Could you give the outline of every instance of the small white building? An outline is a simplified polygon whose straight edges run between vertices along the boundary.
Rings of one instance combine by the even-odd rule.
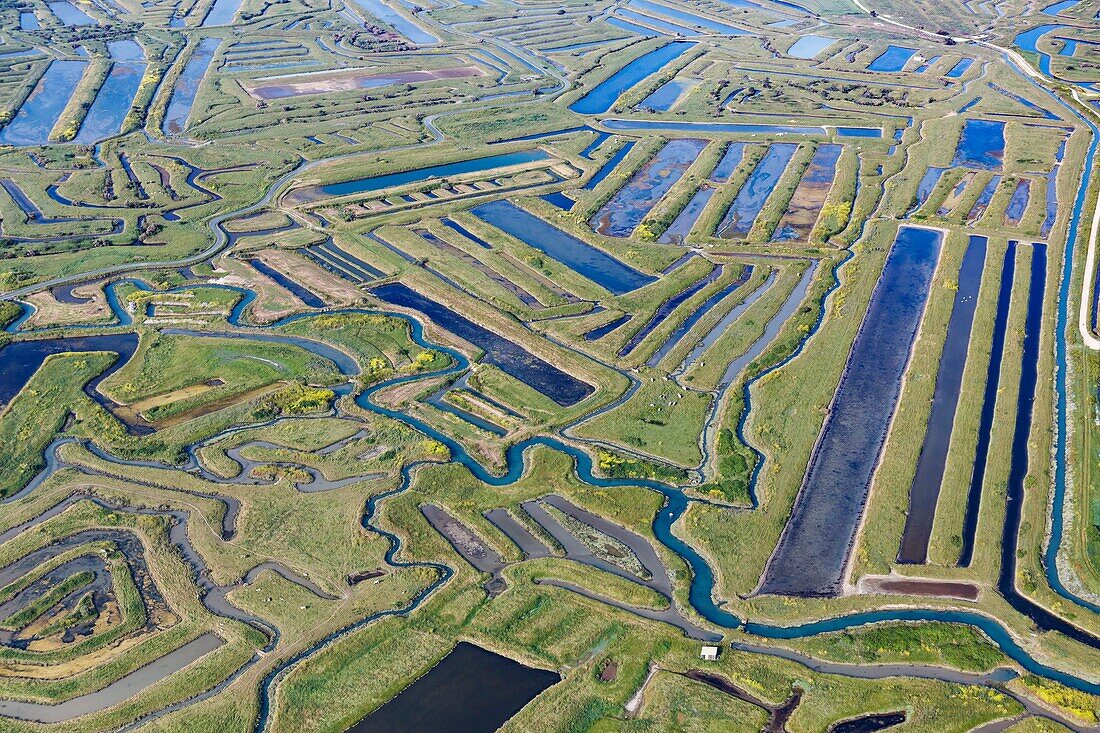
[[[719,654],[719,647],[715,646],[711,646],[703,645],[701,651],[701,659],[708,661],[717,661]]]

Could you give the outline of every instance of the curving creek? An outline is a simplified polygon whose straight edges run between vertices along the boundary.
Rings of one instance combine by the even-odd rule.
[[[781,626],[740,619],[714,598],[715,574],[701,554],[673,532],[691,501],[680,489],[653,480],[609,479],[595,475],[589,454],[555,437],[535,437],[509,447],[504,474],[491,474],[456,442],[416,418],[375,404],[371,399],[377,392],[406,382],[463,373],[470,364],[459,351],[427,341],[420,321],[404,314],[358,308],[327,311],[400,317],[409,324],[411,338],[417,344],[449,355],[452,365],[434,373],[402,376],[368,387],[353,398],[362,408],[404,422],[447,446],[453,457],[480,480],[494,486],[507,486],[518,480],[525,472],[528,448],[545,446],[572,456],[579,479],[599,487],[640,486],[661,493],[666,502],[652,523],[655,538],[682,558],[693,571],[688,597],[693,610],[714,626],[772,639],[795,639],[876,623],[900,621],[936,621],[967,624],[980,629],[1009,657],[1026,670],[1099,695],[1100,685],[1040,663],[1018,644],[1007,629],[991,617],[973,611],[910,608],[859,613],[792,626]],[[0,543],[63,512],[71,504],[86,498],[112,510],[167,515],[174,521],[169,536],[192,568],[205,605],[216,614],[248,623],[268,634],[267,652],[276,646],[279,633],[267,623],[233,606],[225,597],[231,589],[247,584],[265,570],[271,570],[325,598],[333,598],[310,581],[275,563],[262,563],[229,587],[211,583],[207,566],[187,537],[187,512],[121,508],[98,498],[77,493],[27,523],[0,534]],[[450,578],[454,571],[444,563],[400,561],[401,540],[375,524],[379,503],[407,489],[420,463],[403,467],[399,486],[367,500],[361,525],[391,542],[385,561],[396,567],[428,567],[437,570],[439,578],[403,607],[375,613],[333,633],[270,670],[262,683],[257,730],[264,730],[269,722],[271,692],[288,670],[341,637],[386,616],[403,615],[413,611]],[[343,352],[316,341],[269,332],[293,321],[316,315],[308,312],[284,318],[262,329],[242,323],[242,315],[256,293],[238,288],[243,296],[228,320],[235,330],[197,334],[289,342],[332,360],[349,380],[360,372],[356,363]],[[66,707],[28,703],[0,703],[0,713],[36,720],[65,719],[117,704],[120,687],[114,685],[75,699]],[[215,635],[206,635],[120,680],[132,695],[206,654],[222,643]],[[256,464],[240,454],[250,443],[230,449],[226,454],[243,468],[236,478],[225,479],[207,471],[198,460],[196,449],[253,426],[235,427],[188,448],[186,466],[211,482],[256,482],[246,476]],[[131,356],[133,349],[117,346],[135,340],[133,333],[16,343],[4,350],[23,344],[39,343],[42,355],[69,348],[110,348]],[[28,496],[59,467],[66,465],[56,450],[73,439],[59,439],[47,451],[47,467],[9,502]],[[133,323],[120,302],[117,290],[124,283],[147,289],[141,280],[127,279],[107,286],[108,299],[122,327]],[[239,504],[225,496],[207,495],[225,502],[222,539],[232,539]],[[220,692],[262,656],[258,656],[212,690],[154,713],[160,715]],[[313,471],[313,480],[299,485],[299,491],[324,490],[371,477],[366,476],[330,483]],[[115,458],[90,444],[85,446],[103,462],[171,468],[155,462],[129,462]],[[22,362],[23,383],[34,373]],[[351,392],[351,382],[336,390],[344,394]],[[90,388],[87,393],[103,402],[103,396]],[[1090,637],[1085,640],[1100,649],[1100,642]],[[210,286],[187,284],[178,289]],[[944,669],[942,679],[948,679],[952,671]],[[993,683],[999,684],[1006,675],[1002,673]]]
[[[508,486],[525,474],[528,449],[543,445],[571,456],[579,479],[596,487],[642,487],[662,494],[665,503],[653,520],[654,537],[691,567],[688,599],[693,610],[715,628],[742,631],[764,639],[793,640],[875,623],[932,621],[965,624],[979,629],[1022,669],[1092,694],[1100,694],[1100,684],[1048,666],[1034,658],[998,620],[977,611],[911,607],[861,612],[789,626],[740,619],[715,598],[716,575],[703,556],[673,531],[692,500],[679,489],[653,480],[609,479],[594,474],[590,454],[556,437],[539,436],[508,447],[504,473],[491,474],[456,442],[416,418],[375,404],[372,399],[377,392],[406,382],[458,374],[468,370],[469,362],[459,351],[427,341],[420,320],[401,313],[356,308],[330,310],[325,313],[379,314],[406,320],[414,343],[450,356],[451,366],[433,373],[402,376],[373,385],[353,397],[361,408],[405,423],[450,448],[451,460],[461,464],[480,480],[492,486]],[[260,564],[231,586],[219,586],[210,581],[208,567],[187,536],[187,512],[119,507],[92,495],[75,494],[29,521],[0,534],[0,544],[56,516],[78,501],[89,500],[113,511],[165,516],[173,520],[168,537],[191,567],[205,606],[217,615],[245,622],[263,631],[270,639],[263,652],[275,649],[279,633],[266,622],[233,606],[225,597],[232,589],[252,582],[263,571],[273,571],[325,598],[333,598],[313,582],[274,562]],[[439,577],[404,606],[375,613],[329,635],[270,669],[261,683],[257,731],[269,727],[273,689],[290,669],[340,638],[382,618],[411,613],[452,577],[454,570],[445,563],[401,560],[401,539],[376,524],[379,503],[406,490],[421,462],[403,467],[399,486],[368,499],[361,519],[362,527],[390,541],[384,560],[392,566],[433,568]],[[57,705],[0,701],[0,714],[45,722],[65,720],[117,704],[225,643],[211,632],[102,689]],[[115,365],[88,385],[85,392],[110,408],[95,387],[132,356],[137,341],[132,331],[112,334],[13,343],[0,351],[5,358],[0,369],[7,369],[12,348],[26,351],[2,384],[13,397],[50,352],[106,349],[121,354]],[[1066,483],[1067,388],[1065,342],[1056,338],[1058,428],[1055,447],[1055,475],[1051,535],[1044,557],[1048,583],[1061,597],[1094,611],[1098,608],[1072,594],[1059,579],[1056,562],[1061,543]],[[232,331],[200,332],[204,335],[280,341],[293,344],[331,360],[350,381],[336,392],[350,395],[359,366],[341,351],[318,341],[272,333],[282,325],[317,314],[306,311],[260,328],[244,322],[244,314],[257,294],[245,288],[229,287],[242,295],[227,318]],[[1091,122],[1077,114],[1093,132],[1082,183],[1072,213],[1058,300],[1057,333],[1065,333],[1074,245],[1100,134]],[[195,450],[254,425],[232,428],[187,449],[187,467],[213,483],[251,482],[249,470],[258,465],[241,454],[250,444],[235,447],[226,454],[242,468],[237,478],[225,479],[203,468]],[[67,465],[58,450],[74,439],[59,439],[48,447],[44,470],[4,504],[29,496],[57,469]],[[121,303],[118,291],[124,284],[149,291],[149,286],[139,279],[127,278],[109,283],[104,290],[119,327],[131,327],[134,321]],[[888,676],[908,673],[952,681],[960,674],[949,669],[855,666],[861,675]],[[207,691],[154,712],[155,718],[217,694],[264,657],[261,651],[235,673]],[[737,429],[743,440],[752,384],[799,354],[821,325],[821,317],[788,359],[742,384],[745,407]],[[226,496],[206,495],[224,502],[222,538],[233,537],[239,503]],[[332,483],[313,470],[310,481],[298,484],[301,491],[322,491],[373,477],[363,476]],[[1012,606],[1027,616],[1034,605],[1018,593],[1011,582],[998,588]],[[87,443],[83,446],[104,464],[128,464]],[[1100,650],[1100,639],[1073,627],[1078,641]],[[1001,685],[1015,672],[1002,670],[977,683]],[[24,314],[7,328],[16,332],[34,312],[24,305]],[[761,453],[752,477],[752,496],[765,459]],[[836,287],[842,262],[835,265],[826,299]],[[226,286],[190,283],[175,290]],[[178,468],[150,462],[133,462],[156,468]],[[753,646],[755,652],[781,654],[763,647]],[[95,476],[96,470],[83,465],[77,469]],[[228,245],[240,235],[227,234]],[[149,715],[129,727],[149,721]]]

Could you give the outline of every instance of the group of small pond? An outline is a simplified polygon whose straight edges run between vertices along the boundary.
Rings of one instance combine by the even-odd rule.
[[[848,357],[790,519],[760,581],[758,592],[810,597],[838,595],[876,465],[880,457],[944,243],[941,231],[903,224],[897,234]],[[507,486],[523,476],[528,448],[544,445],[572,456],[580,479],[595,486],[641,485],[663,494],[665,502],[653,521],[654,536],[691,566],[690,603],[708,623],[773,639],[795,639],[879,622],[932,620],[975,625],[1024,669],[1098,695],[1100,686],[1036,661],[999,622],[977,612],[913,608],[864,612],[793,626],[742,622],[716,600],[714,571],[702,555],[672,532],[692,501],[681,490],[658,482],[598,477],[587,453],[554,437],[533,437],[508,447],[504,473],[490,473],[456,441],[420,419],[373,403],[372,394],[409,380],[465,373],[470,363],[457,351],[426,341],[420,321],[406,317],[415,343],[448,354],[453,365],[433,374],[400,377],[372,386],[354,397],[361,408],[402,421],[447,446],[454,460],[491,486]],[[441,720],[460,733],[494,730],[559,678],[463,641],[425,675],[349,731],[434,731]],[[914,482],[898,562],[925,563],[989,243],[984,236],[970,236],[963,261]],[[1039,377],[1039,339],[1047,276],[1046,247],[1032,244],[1018,390],[997,590],[1040,630],[1054,630],[1097,649],[1100,639],[1023,597],[1014,587],[1034,395]],[[567,408],[593,395],[594,387],[443,304],[399,282],[369,290],[381,302],[415,312],[480,349],[488,362]],[[617,294],[627,294],[657,279],[508,201],[498,200],[472,207],[470,214]],[[668,142],[590,218],[591,228],[610,237],[629,237],[702,152],[708,141],[682,136]],[[139,346],[136,332],[16,341],[0,349],[0,405],[10,402],[49,355],[69,351],[111,351],[120,355],[116,363],[85,386],[84,392],[112,411],[115,406],[96,387],[131,359]],[[1012,241],[1005,252],[973,474],[966,509],[960,566],[971,564],[1003,360],[1018,249],[1027,245]],[[0,142],[19,145],[45,143],[89,66],[85,60],[55,59],[14,118],[0,133]],[[111,42],[112,67],[76,136],[76,142],[92,143],[119,130],[144,74],[144,55],[134,42]],[[549,159],[538,148],[324,185],[290,195],[291,202],[380,191],[394,186]],[[718,224],[717,236],[741,239],[747,235],[799,146],[771,142]],[[967,118],[951,167],[996,172],[969,212],[972,222],[985,213],[1000,183],[1005,144],[1004,122]],[[639,56],[574,102],[570,109],[580,114],[605,115],[623,94],[698,44],[676,40]],[[1058,455],[1052,531],[1045,560],[1049,583],[1061,596],[1088,606],[1060,584],[1056,568],[1065,495],[1066,345],[1058,339]],[[196,47],[171,91],[162,131],[182,136],[204,76],[222,40],[208,37]],[[608,131],[829,134],[823,126],[608,119],[600,121]],[[735,36],[742,29],[644,0],[631,0],[610,20],[652,36],[639,22],[676,34],[686,30],[675,21]],[[742,162],[745,144],[734,142],[660,239],[667,243],[683,243],[716,190]],[[46,714],[39,705],[0,702],[0,714],[59,722],[129,697],[136,680],[123,677],[91,701],[79,698]],[[348,376],[359,367],[332,347],[267,332],[313,311],[257,329],[240,320],[256,293],[237,287],[242,296],[229,318],[233,338],[283,339],[331,359]],[[451,573],[444,564],[419,563],[440,569],[440,578],[404,607],[362,618],[281,664],[264,679],[260,726],[266,723],[275,678],[348,631],[419,606]],[[818,267],[814,259],[759,341],[728,368],[721,385],[728,388],[805,298]],[[792,200],[809,201],[832,185],[843,144],[819,144]],[[617,353],[628,355],[680,305],[725,274],[724,266],[717,266],[661,305]],[[313,259],[338,276],[364,285],[382,274],[329,242],[308,248]],[[144,671],[144,687],[224,643],[211,633],[155,661]],[[435,45],[440,38],[379,0],[355,0],[359,7],[419,45]],[[739,277],[709,298],[647,361],[658,364],[709,308],[745,284],[754,270],[747,265]],[[258,257],[250,265],[300,298],[309,309],[324,309],[325,300]],[[400,539],[372,524],[378,503],[408,487],[411,467],[406,467],[401,486],[368,501],[362,525],[391,541],[386,560],[399,567]],[[673,79],[648,96],[640,106],[666,112],[678,103],[691,82]],[[902,72],[918,50],[892,44],[866,67],[876,72]],[[771,235],[773,241],[806,239],[812,226],[792,205]],[[832,730],[850,733],[883,729],[906,721],[905,713],[888,713],[840,723]],[[684,360],[686,364],[774,283],[774,271],[762,286],[719,322]],[[1031,180],[1020,179],[1009,197],[1004,222],[1018,226],[1031,198]],[[1039,56],[1041,71],[1050,72],[1050,57],[1035,47],[1040,37],[1067,26],[1051,24],[1022,33],[1015,43]],[[787,52],[793,58],[812,59],[837,40],[805,34]],[[229,25],[240,11],[241,0],[216,0],[201,25]],[[1076,233],[1098,143],[1094,135],[1069,228]],[[97,22],[68,2],[55,2],[49,7],[68,26]],[[592,191],[627,156],[635,143],[627,141],[583,188]],[[930,166],[917,188],[917,209],[929,198],[945,169]],[[1056,169],[1047,174],[1047,216],[1042,235],[1050,233],[1056,213]],[[1065,330],[1071,243],[1059,292],[1058,329]],[[105,290],[120,327],[133,324],[118,299],[118,281]],[[597,341],[631,319],[627,313],[583,334]],[[839,127],[839,137],[883,137],[881,127]],[[449,218],[443,224],[486,249],[490,245]],[[943,76],[962,77],[975,61],[964,57]],[[558,192],[546,200],[569,209],[574,200]],[[1056,15],[1077,1],[1069,0],[1043,10]],[[1068,39],[1061,54],[1074,55],[1078,41]],[[8,328],[17,331],[30,311]],[[46,473],[57,468],[51,452]],[[815,335],[820,319],[800,343]],[[362,308],[328,312],[369,313]]]

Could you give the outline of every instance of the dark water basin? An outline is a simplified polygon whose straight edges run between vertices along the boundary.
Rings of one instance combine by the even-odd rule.
[[[71,352],[115,352],[120,356],[110,368],[94,379],[86,386],[85,391],[103,405],[104,398],[94,391],[97,385],[122,366],[133,356],[138,344],[137,333],[125,333],[94,336],[33,340],[12,342],[0,350],[0,404],[6,405],[19,393],[49,355]]]
[[[985,237],[971,235],[961,268],[936,382],[931,411],[909,496],[909,507],[898,560],[903,563],[925,563],[927,551],[952,433],[970,341],[970,336],[982,279],[987,241]]]
[[[903,711],[871,715],[841,722],[830,728],[830,733],[875,733],[904,723],[907,719],[907,714]]]
[[[496,730],[542,692],[560,681],[560,676],[554,672],[532,668],[466,642],[460,642],[443,660],[391,700],[349,729],[348,733],[491,733]]]
[[[1023,179],[1018,182],[1005,211],[1004,219],[1005,225],[1014,226],[1019,224],[1027,208],[1030,197],[1030,180]]]
[[[805,596],[832,596],[840,590],[850,548],[870,489],[870,484],[896,404],[914,340],[923,316],[944,235],[935,230],[904,226],[898,232],[853,346],[810,462],[789,521],[766,570],[760,593]]]
[[[248,263],[262,274],[273,280],[296,296],[309,307],[322,308],[326,305],[321,298],[283,273],[259,259],[251,259]]]
[[[634,141],[629,141],[622,146],[600,169],[584,186],[582,190],[592,190],[601,182],[618,166],[634,146]]]
[[[385,302],[418,311],[437,324],[483,351],[485,363],[493,364],[506,373],[545,395],[561,406],[568,407],[584,399],[594,392],[594,388],[537,357],[511,341],[467,319],[445,306],[434,301],[399,283],[390,283],[374,289],[371,293]]]

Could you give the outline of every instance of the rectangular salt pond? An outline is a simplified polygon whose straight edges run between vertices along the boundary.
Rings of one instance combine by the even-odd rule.
[[[594,229],[604,235],[616,237],[628,237],[652,208],[682,176],[707,146],[707,140],[688,138],[672,140],[659,150],[593,217],[590,222]]]
[[[50,133],[75,90],[87,66],[87,62],[79,60],[54,60],[11,121],[0,132],[0,143],[15,145],[36,145],[48,143]]]
[[[912,212],[920,208],[925,203],[932,192],[935,188],[946,169],[946,168],[932,166],[928,168],[918,184],[915,203]]]
[[[672,22],[626,8],[622,8],[615,11],[621,16],[631,21],[652,27],[666,34],[685,36],[689,36],[696,35],[696,32],[689,28]]]
[[[1060,168],[1056,167],[1046,178],[1046,212],[1045,217],[1040,229],[1040,236],[1044,238],[1048,237],[1053,228],[1057,218],[1057,175]]]
[[[73,27],[78,26],[95,25],[96,21],[74,5],[65,0],[54,2],[48,2],[47,4],[50,9],[64,25]]]
[[[231,25],[241,6],[243,0],[216,0],[201,24],[201,27],[207,27]]]
[[[610,174],[626,156],[634,146],[634,141],[628,141],[617,151],[583,187],[583,190],[592,190]]]
[[[178,135],[183,133],[186,128],[193,104],[206,72],[221,41],[219,38],[205,38],[197,47],[178,78],[172,92],[164,118],[162,129],[167,135]]]
[[[994,195],[1001,181],[1001,175],[995,175],[987,184],[968,214],[967,218],[968,222],[973,222],[979,219],[983,215]]]
[[[1030,179],[1021,179],[1018,182],[1006,208],[1004,216],[1004,223],[1008,226],[1015,226],[1019,224],[1026,211],[1030,197]]]
[[[41,26],[35,13],[25,11],[19,13],[20,30],[39,30]]]
[[[760,593],[803,596],[833,596],[839,592],[852,543],[870,488],[870,482],[894,413],[913,344],[921,322],[942,246],[942,234],[935,230],[903,226],[899,230],[854,343],[785,530],[767,566]]]
[[[543,691],[561,680],[557,673],[529,667],[466,642],[460,642],[446,657],[397,695],[346,731],[346,733],[436,733],[441,730],[450,733],[493,733]]]
[[[717,232],[720,237],[727,238],[741,237],[749,232],[757,216],[765,204],[798,147],[795,143],[776,143],[770,145],[767,152],[754,169],[722,219]]]
[[[648,0],[629,0],[628,5],[632,8],[654,15],[669,17],[693,27],[701,27],[707,30],[725,35],[736,36],[749,34],[745,30],[699,15]]]
[[[623,92],[631,88],[695,46],[692,42],[672,42],[634,59],[572,104],[569,109],[580,114],[602,114],[607,112]]]
[[[471,210],[472,214],[597,283],[616,295],[621,295],[653,282],[656,278],[638,271],[610,255],[537,217],[507,201],[500,200],[480,205]]]
[[[616,16],[609,16],[603,20],[608,24],[622,30],[638,35],[649,38],[661,37],[667,34],[632,23]]]
[[[787,209],[777,226],[771,241],[800,239],[808,240],[819,217],[822,208],[831,190],[838,161],[843,148],[835,144],[824,144],[817,148],[806,171],[795,190]]]
[[[106,79],[97,94],[82,123],[74,142],[82,144],[92,143],[119,133],[136,95],[145,71],[145,64],[137,63],[114,63]]]
[[[1004,123],[1000,121],[977,119],[967,119],[964,124],[952,164],[954,166],[976,168],[995,171],[1001,169],[1005,146]]]
[[[594,388],[535,356],[522,347],[468,319],[449,308],[428,298],[400,283],[390,283],[371,290],[371,294],[390,304],[418,311],[442,328],[447,330],[484,352],[483,362],[492,365],[548,397],[560,406],[567,407],[576,404],[594,392]]]
[[[648,96],[638,105],[639,109],[662,112],[671,110],[698,82],[684,79],[673,79],[660,87]]]
[[[400,34],[404,36],[417,45],[431,45],[437,43],[439,39],[411,20],[407,18],[380,0],[353,0],[357,5],[373,17],[392,27]]]
[[[426,181],[433,178],[445,178],[451,176],[483,171],[545,160],[549,158],[546,152],[537,149],[503,154],[439,165],[402,172],[375,176],[322,186],[318,190],[326,196],[339,196],[377,191],[390,187]]]
[[[868,70],[879,72],[900,72],[917,51],[911,48],[889,45],[887,49],[869,64]]]
[[[741,142],[731,142],[725,151],[722,157],[710,175],[709,180],[716,183],[728,183],[731,177],[743,159],[744,155],[745,143]]]
[[[959,78],[970,68],[973,63],[973,59],[969,58],[963,58],[949,71],[944,75],[949,78]]]
[[[693,197],[659,239],[660,243],[673,244],[683,244],[701,214],[714,195],[716,188],[705,187],[697,190]]]
[[[145,59],[144,52],[141,46],[133,40],[127,39],[116,41],[108,41],[107,44],[111,60],[123,62],[140,62]]]
[[[802,59],[812,59],[834,43],[837,39],[821,36],[807,35],[799,38],[788,50],[786,55],[793,58]]]

